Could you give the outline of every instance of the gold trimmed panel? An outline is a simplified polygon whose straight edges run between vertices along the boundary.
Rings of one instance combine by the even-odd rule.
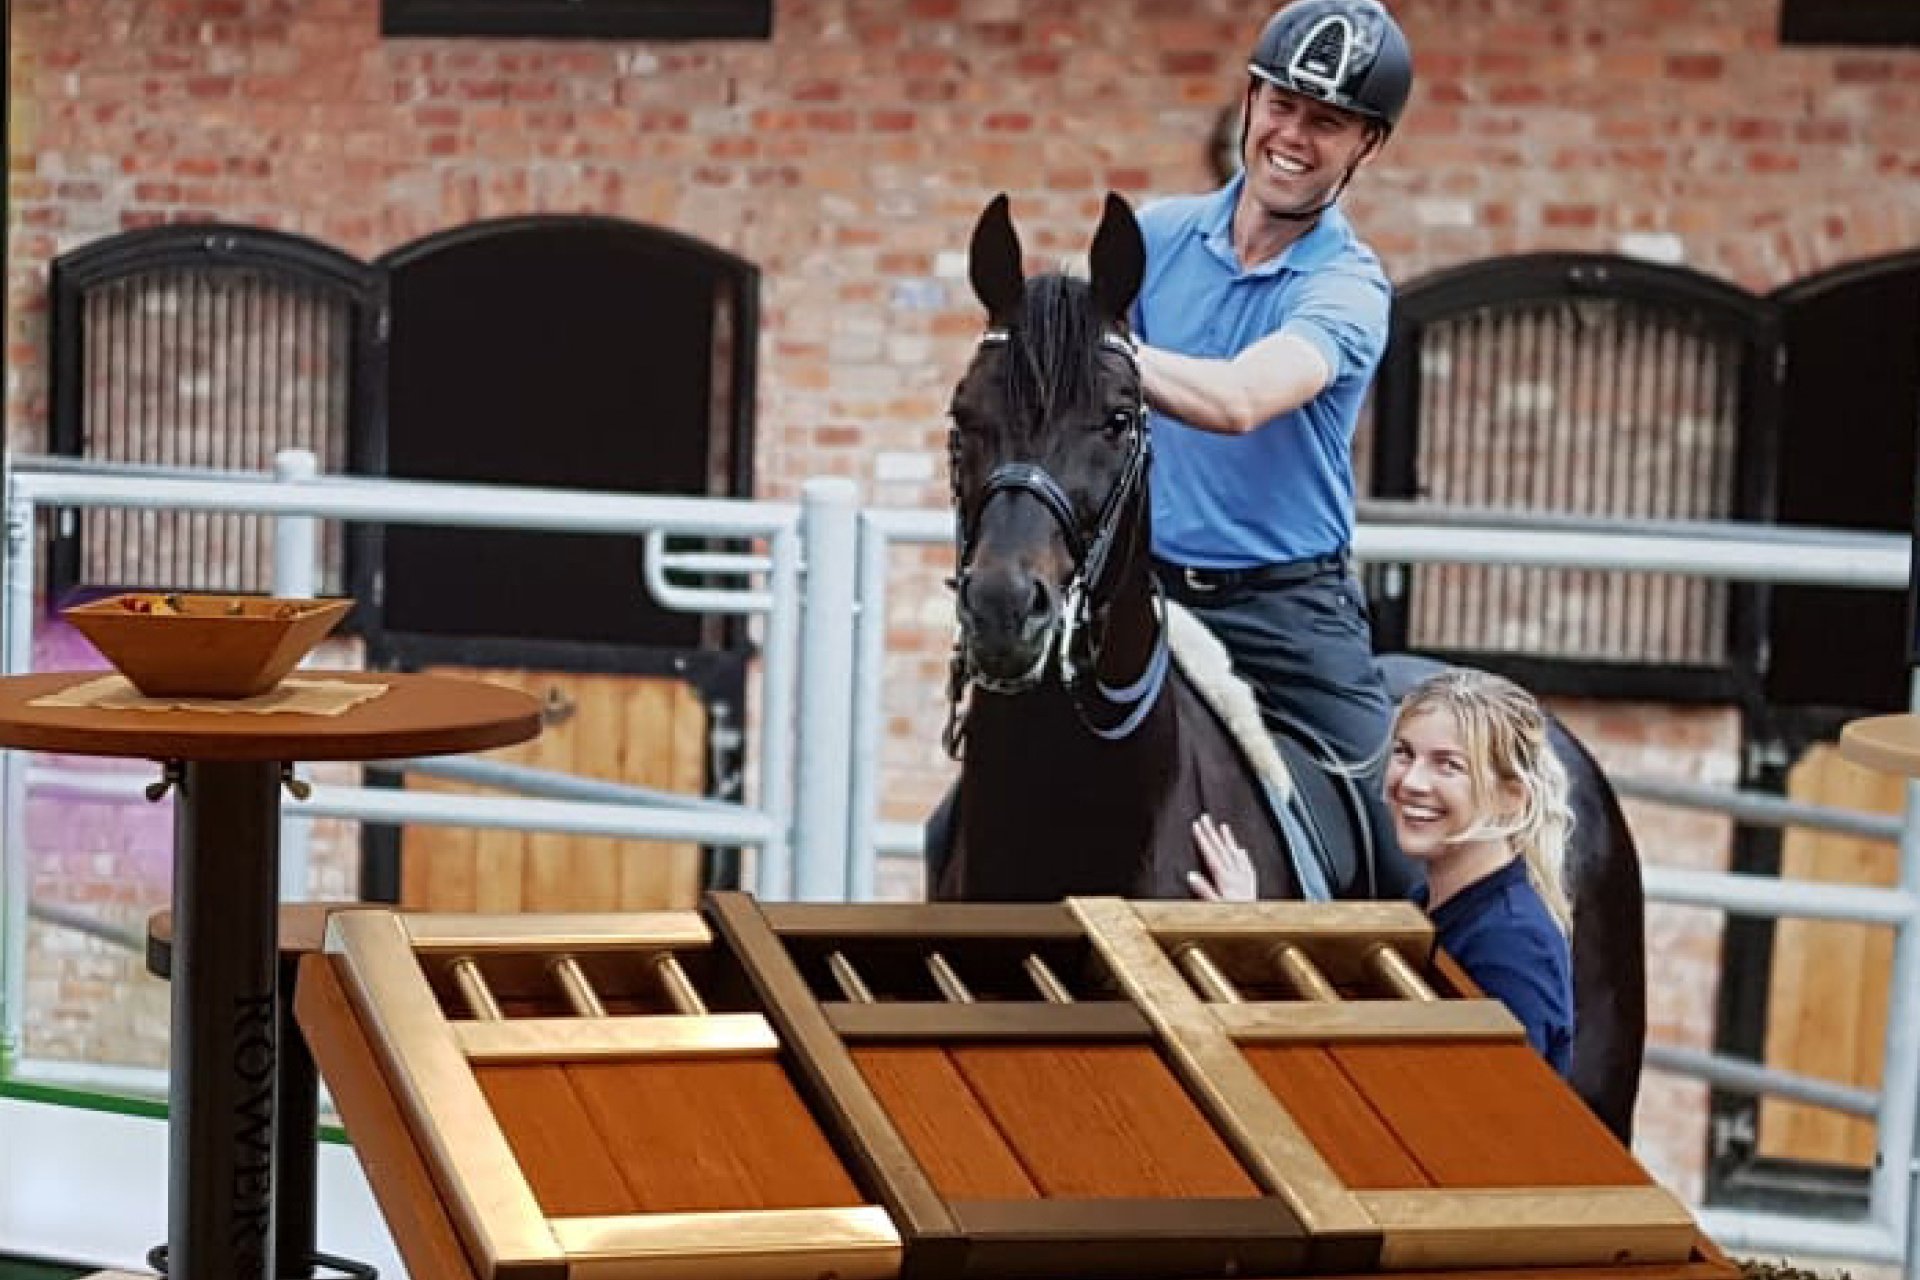
[[[1334,1004],[1308,1001],[1210,1006],[1213,1017],[1236,1043],[1272,1043],[1424,1039],[1516,1041],[1525,1039],[1524,1028],[1501,1003],[1491,1000],[1450,1000],[1428,1003],[1385,1001],[1353,1001]]]
[[[554,1218],[553,1231],[570,1258],[569,1280],[791,1280],[798,1276],[833,1276],[841,1280],[890,1280],[900,1269],[903,1251],[900,1239],[884,1209],[870,1205],[858,1208],[773,1210]]]
[[[1073,898],[1067,902],[1117,980],[1157,1030],[1181,1076],[1229,1144],[1263,1186],[1287,1204],[1304,1228],[1314,1234],[1368,1230],[1372,1225],[1365,1212],[1213,1017],[1217,1011],[1201,1003],[1130,904],[1115,898]]]
[[[698,1015],[646,1015],[593,1018],[564,1017],[511,1019],[495,1022],[463,1022],[452,1024],[453,1037],[461,1050],[472,1062],[565,1061],[598,1058],[760,1056],[778,1052],[779,1042],[767,1020],[757,1013]]]
[[[1384,945],[1417,970],[1424,969],[1435,945],[1432,924],[1411,902],[1311,903],[1273,901],[1230,903],[1156,901],[1132,903],[1136,914],[1169,954],[1196,944],[1229,979],[1244,986],[1286,982],[1281,962],[1273,953],[1280,944],[1296,945],[1331,982],[1340,986],[1369,988],[1381,985],[1370,956]]]
[[[337,913],[328,925],[329,948],[343,954],[349,993],[394,1083],[396,1099],[420,1142],[434,1157],[429,1161],[465,1245],[482,1273],[564,1260],[543,1213],[416,960],[405,928],[395,913],[369,910]]]
[[[693,911],[495,915],[411,913],[397,917],[415,949],[423,954],[442,951],[536,950],[553,955],[604,949],[632,951],[667,948],[699,949],[712,945],[712,935],[703,918]]]
[[[1526,1266],[1582,1266],[1681,1262],[1690,1257],[1698,1227],[1681,1203],[1659,1187],[1518,1189],[1431,1189],[1357,1192],[1360,1201],[1384,1234],[1380,1266],[1392,1270]]]

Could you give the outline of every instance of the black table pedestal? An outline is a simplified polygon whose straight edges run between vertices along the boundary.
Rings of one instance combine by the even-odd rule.
[[[168,1277],[172,1280],[275,1280],[274,1191],[277,1018],[277,920],[279,865],[279,762],[186,762],[175,794],[174,947],[171,1002]]]

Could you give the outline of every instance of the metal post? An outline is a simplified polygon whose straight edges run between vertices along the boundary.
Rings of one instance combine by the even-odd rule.
[[[765,619],[760,740],[759,790],[760,807],[774,827],[759,849],[754,878],[755,891],[764,900],[786,900],[793,895],[792,841],[795,836],[792,771],[796,660],[799,637],[801,537],[796,529],[785,528],[773,536],[768,588],[773,601]]]
[[[867,512],[860,512],[857,527],[858,566],[855,584],[856,610],[850,736],[850,769],[847,844],[849,901],[873,901],[877,891],[875,832],[877,821],[877,780],[881,748],[882,698],[885,659],[888,538]]]
[[[854,485],[845,477],[823,477],[808,481],[803,488],[801,531],[805,555],[805,588],[802,599],[794,843],[795,895],[802,901],[846,901],[849,889],[847,841],[851,763],[851,707],[854,658],[854,590],[857,534]]]
[[[169,1106],[169,1229],[165,1270],[171,1280],[275,1280],[274,1180],[277,1055],[277,902],[280,764],[250,762],[188,762],[175,796],[174,947],[171,994],[172,1036]]]
[[[24,1041],[27,914],[29,887],[26,808],[28,756],[24,752],[0,750],[0,797],[5,803],[0,825],[4,833],[0,855],[0,1007],[0,1076],[11,1075]],[[0,673],[15,674],[30,670],[34,608],[33,503],[15,497],[11,470],[6,475],[6,512],[4,582],[5,630],[0,642]]]
[[[1905,1272],[1909,1278],[1920,1277],[1920,1238],[1915,1232],[1914,1200],[1920,1177],[1916,1163],[1920,1120],[1920,1022],[1912,1014],[1920,1000],[1920,921],[1912,915],[1894,925],[1895,937],[1889,981],[1880,1111],[1876,1124],[1878,1159],[1871,1178],[1872,1218],[1906,1246]],[[1899,888],[1920,900],[1920,782],[1909,781],[1906,787],[1906,816],[1899,847]],[[1910,685],[1910,707],[1920,712],[1920,671],[1913,673]]]
[[[318,592],[318,521],[312,516],[283,514],[273,519],[273,557],[271,593],[278,598],[309,599]],[[287,815],[282,818],[280,884],[289,901],[302,901],[308,895],[311,840],[311,827]],[[318,473],[316,455],[302,448],[277,451],[274,460],[275,481],[290,483],[310,482]],[[312,659],[301,660],[304,668]]]

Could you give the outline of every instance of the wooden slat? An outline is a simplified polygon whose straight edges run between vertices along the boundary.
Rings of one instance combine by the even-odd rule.
[[[1871,1090],[1880,1085],[1894,934],[1888,928],[1839,921],[1782,919],[1775,923],[1768,993],[1764,1060],[1768,1065]],[[1763,1099],[1760,1106],[1757,1153],[1767,1157],[1871,1167],[1876,1149],[1872,1121],[1777,1099]],[[1782,835],[1781,877],[1887,887],[1898,880],[1898,849],[1893,843],[1791,827]],[[1829,744],[1813,746],[1788,774],[1787,793],[1791,799],[1863,812],[1897,815],[1903,812],[1906,778],[1854,765]]]
[[[854,1060],[939,1193],[951,1200],[1028,1200],[1041,1194],[946,1052],[937,1046],[889,1047],[876,1045],[852,1049]]]
[[[474,1073],[543,1211],[548,1217],[627,1214],[639,1210],[639,1200],[623,1180],[609,1147],[560,1065],[477,1065]]]
[[[758,1059],[577,1064],[567,1067],[568,1078],[606,1141],[642,1212],[851,1207],[866,1203],[794,1090],[778,1061],[769,1056]]]
[[[1649,1185],[1652,1180],[1528,1045],[1406,1043],[1398,1045],[1340,1045],[1329,1050],[1334,1060],[1434,1182],[1441,1188],[1601,1187]]]
[[[663,729],[658,723],[647,728],[640,742],[629,741],[626,711],[629,700],[645,704],[649,696],[648,682],[617,682],[589,675],[543,676],[543,684],[571,701],[574,711],[561,727],[571,746],[570,772],[577,776],[644,783],[652,777],[645,756],[647,739]],[[537,908],[602,911],[619,909],[621,841],[608,837],[570,837],[568,863],[570,886],[564,906]]]
[[[1115,1045],[956,1047],[950,1057],[1045,1196],[1059,1198],[1259,1196],[1259,1190],[1152,1047]]]
[[[523,887],[525,901],[531,904],[549,904],[535,909],[556,910],[571,902],[573,840],[566,832],[527,832]],[[574,768],[574,739],[563,729],[555,726],[524,747],[519,760],[534,767],[565,773]],[[529,681],[524,687],[537,698],[543,696],[543,688]]]
[[[402,903],[411,908],[453,912],[473,911],[476,901],[475,830],[468,828],[445,826],[413,826],[402,829]],[[409,787],[436,793],[456,793],[460,788],[438,779],[423,778],[410,781]]]
[[[1433,1185],[1431,1179],[1344,1073],[1324,1046],[1243,1046],[1246,1057],[1343,1183],[1354,1189],[1416,1188]]]

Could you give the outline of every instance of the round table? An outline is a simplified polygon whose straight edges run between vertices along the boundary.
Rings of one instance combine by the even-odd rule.
[[[1903,713],[1874,716],[1852,721],[1843,726],[1839,741],[1840,754],[1856,764],[1883,772],[1910,777],[1920,777],[1920,714]]]
[[[93,671],[0,676],[0,747],[71,754],[142,758],[163,762],[175,787],[174,940],[169,1091],[169,1201],[167,1271],[172,1280],[274,1280],[273,1163],[276,1136],[274,1082],[278,1043],[276,937],[279,867],[279,786],[294,761],[387,759],[475,751],[522,742],[541,732],[540,704],[524,692],[475,681],[417,674],[302,671],[296,677],[386,686],[379,695],[332,715],[270,712],[35,707],[37,699],[101,677]]]

